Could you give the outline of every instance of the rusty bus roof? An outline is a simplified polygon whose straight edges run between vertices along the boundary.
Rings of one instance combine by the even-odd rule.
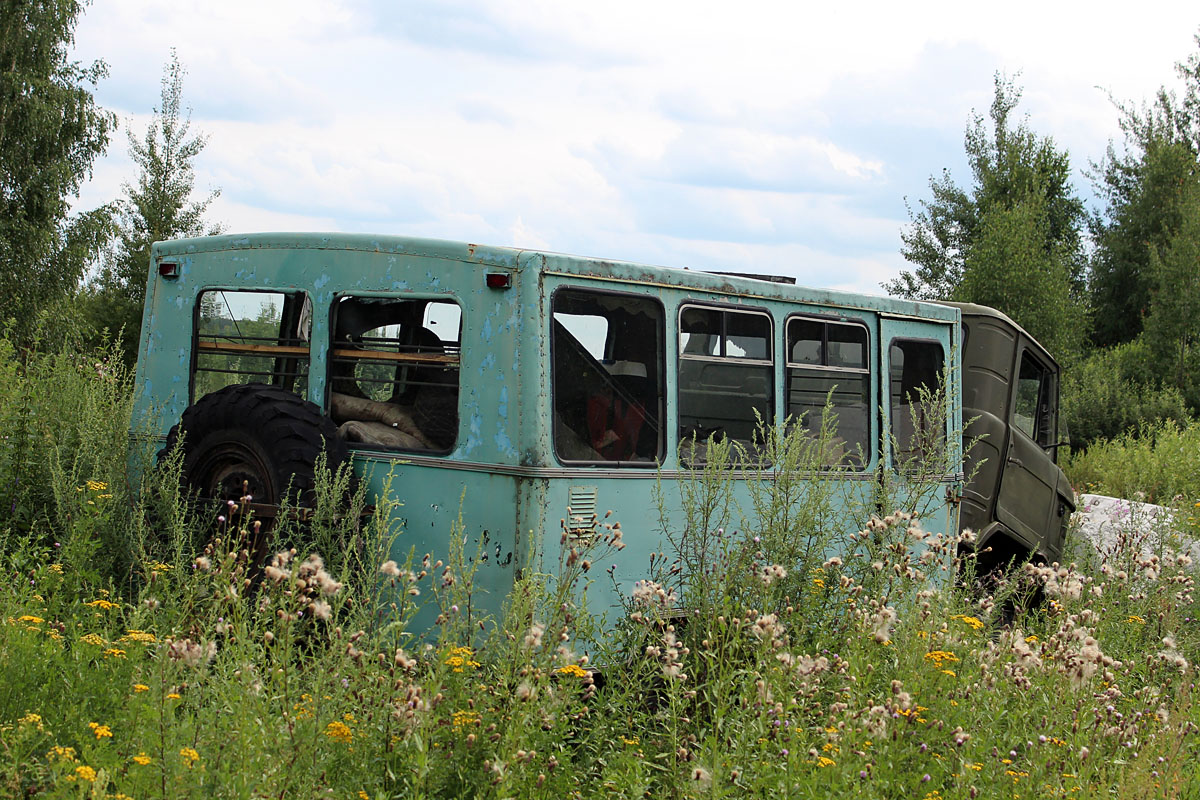
[[[954,323],[960,314],[952,305],[902,299],[831,289],[814,288],[761,280],[750,275],[718,274],[697,269],[656,266],[618,260],[571,255],[546,251],[407,236],[348,233],[306,233],[266,232],[246,234],[229,234],[158,242],[153,245],[153,256],[156,260],[227,251],[294,249],[365,252],[449,259],[490,268],[499,268],[518,272],[534,268],[545,273],[571,275],[606,281],[718,292],[742,297],[780,300],[875,311],[886,314]]]

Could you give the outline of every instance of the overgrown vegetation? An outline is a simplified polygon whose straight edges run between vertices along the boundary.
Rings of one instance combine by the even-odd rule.
[[[218,519],[188,513],[173,468],[144,470],[153,453],[134,455],[139,490],[126,485],[127,378],[109,359],[16,353],[7,343],[0,352],[0,416],[6,428],[0,475],[11,508],[0,557],[6,580],[0,590],[0,777],[6,796],[97,797],[332,797],[795,796],[914,797],[1185,796],[1193,793],[1199,712],[1192,691],[1197,643],[1193,573],[1187,556],[1166,549],[1173,533],[1164,528],[1149,540],[1128,535],[1103,554],[1080,544],[1069,568],[1027,567],[1019,578],[985,596],[955,586],[942,569],[958,546],[905,512],[868,520],[854,537],[834,534],[829,490],[814,482],[763,481],[749,509],[729,504],[718,442],[685,495],[688,518],[660,569],[635,586],[619,623],[604,635],[582,601],[591,562],[640,532],[609,518],[594,548],[524,574],[502,617],[468,631],[460,614],[472,562],[460,546],[398,564],[386,559],[400,509],[384,501],[361,528],[332,508],[345,486],[323,485],[320,514],[307,528],[283,524],[262,570],[250,563],[255,521],[235,507]],[[828,442],[794,434],[760,441],[757,456],[781,472],[828,460]],[[1039,585],[1050,601],[1007,622],[1004,610],[1021,583]],[[415,611],[433,603],[440,619],[428,637],[411,628]],[[699,615],[673,616],[680,597]],[[604,666],[603,687],[589,669]]]

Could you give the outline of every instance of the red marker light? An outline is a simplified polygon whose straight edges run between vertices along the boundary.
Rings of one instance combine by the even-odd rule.
[[[508,289],[511,285],[511,273],[486,273],[486,286],[491,289]]]
[[[167,279],[179,278],[179,266],[177,262],[169,261],[164,261],[159,263],[158,271],[161,277]]]

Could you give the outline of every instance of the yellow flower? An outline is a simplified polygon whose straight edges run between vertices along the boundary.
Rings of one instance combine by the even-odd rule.
[[[580,678],[586,677],[588,674],[586,670],[575,664],[571,664],[559,668],[555,670],[558,674],[568,675]]]
[[[35,725],[39,730],[42,729],[42,717],[38,714],[30,712],[18,720],[18,724],[23,725]]]
[[[944,651],[938,650],[928,652],[924,655],[924,659],[932,661],[936,667],[940,669],[943,663],[953,663],[959,661],[958,657],[953,653],[949,651]]]
[[[333,721],[328,724],[324,732],[325,736],[329,738],[344,744],[349,744],[353,738],[353,732],[344,722],[338,721]]]
[[[86,606],[109,610],[119,608],[119,604],[113,602],[105,599],[99,599],[85,603]]]
[[[104,646],[108,643],[99,635],[92,632],[81,637],[81,641],[85,643],[100,647]]]
[[[18,621],[35,625],[43,623],[44,619],[35,616],[27,615],[23,615],[18,617]]]
[[[167,699],[172,699],[176,700],[181,699],[181,695],[175,692],[167,693]]]
[[[823,756],[819,756],[816,761],[817,766],[821,768],[832,766],[836,765],[836,761],[830,758]]]
[[[125,636],[121,637],[119,641],[124,642],[153,643],[157,642],[157,637],[153,634],[138,630],[128,630]]]
[[[56,759],[65,762],[74,762],[76,757],[74,748],[70,747],[54,746],[51,750],[47,752],[47,757]]]
[[[1126,620],[1127,623],[1145,625],[1145,619],[1138,615],[1130,615]]]
[[[83,765],[75,768],[75,775],[80,779],[85,781],[92,782],[96,779],[96,773],[95,769],[89,766]]]
[[[195,749],[189,747],[185,747],[180,749],[179,753],[184,759],[188,767],[191,767],[200,757],[198,753]]]
[[[966,625],[977,631],[982,629],[984,627],[984,623],[976,617],[959,614],[951,615],[950,619],[961,621]]]
[[[478,712],[460,710],[453,713],[452,718],[452,723],[456,732],[469,725],[478,725],[481,721],[481,716]]]
[[[86,487],[89,491],[96,492],[103,492],[108,489],[108,485],[104,482],[92,480],[88,480],[86,483]]]
[[[168,564],[164,562],[152,562],[151,567],[152,571],[159,572],[168,572],[173,569],[172,565]]]
[[[941,671],[942,673],[951,677],[956,677],[956,673],[952,670],[948,669],[942,669]]]
[[[635,746],[640,744],[640,737],[635,736],[631,737],[626,737],[622,736],[621,739],[624,744],[630,746]]]
[[[109,648],[104,651],[105,657],[120,658],[124,658],[126,655],[126,651],[118,648]]]
[[[57,563],[53,563],[48,567],[50,571],[54,572],[58,574],[63,574],[63,568],[61,564]]]
[[[96,739],[111,738],[113,734],[109,726],[99,724],[95,722],[89,722],[89,728],[94,732]]]
[[[149,687],[147,685],[138,683],[133,685],[133,689],[135,693],[140,693],[144,692],[149,691]]]
[[[152,759],[143,752],[138,752],[140,753],[131,759],[137,764],[143,766],[151,764]]]
[[[360,790],[357,795],[360,800],[370,800],[369,796],[364,790]]]

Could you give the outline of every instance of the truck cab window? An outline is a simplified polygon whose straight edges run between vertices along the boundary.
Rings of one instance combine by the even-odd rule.
[[[772,355],[772,319],[766,312],[733,310],[686,304],[679,312],[679,343],[678,388],[680,451],[681,459],[688,464],[703,463],[702,443],[711,437],[729,437],[749,448],[753,447],[755,429],[760,418],[767,424],[774,424],[774,377]]]
[[[660,303],[650,298],[578,289],[558,289],[551,300],[551,329],[553,428],[554,446],[557,457],[564,462],[606,463],[611,462],[652,467],[661,460],[664,449],[664,315]]]
[[[458,430],[459,360],[462,310],[453,301],[348,296],[340,298],[333,306],[333,340],[330,358],[330,411],[340,434],[348,442],[414,451],[449,452],[455,444]]]
[[[822,460],[827,467],[842,464],[862,468],[871,458],[870,403],[869,398],[870,378],[867,328],[860,324],[794,317],[787,322],[787,413],[792,423],[815,437],[820,434],[823,416],[828,401],[834,429]]]
[[[1054,444],[1055,433],[1053,423],[1056,414],[1053,403],[1053,383],[1050,371],[1040,364],[1029,351],[1025,351],[1022,357],[1016,389],[1013,417],[1013,424],[1027,436],[1043,448],[1047,448]]]
[[[195,316],[195,357],[192,381],[192,401],[232,384],[262,383],[276,385],[303,396],[306,392],[309,363],[309,340],[311,328],[311,304],[303,292],[290,293],[254,291],[210,290],[200,293]]]

